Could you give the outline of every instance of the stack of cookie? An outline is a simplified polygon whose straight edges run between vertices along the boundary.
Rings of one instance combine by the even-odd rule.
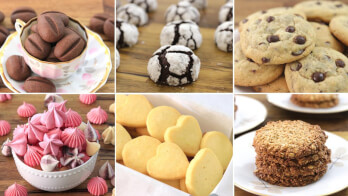
[[[344,25],[348,20],[348,5],[337,1],[321,1],[313,0],[299,3],[292,8],[275,8],[264,11],[256,12],[240,22],[239,26],[240,36],[240,42],[235,45],[235,84],[238,86],[252,87],[255,91],[264,92],[344,92],[348,92],[348,59],[343,53],[345,48],[348,44],[345,36],[348,31]]]
[[[254,138],[253,145],[257,154],[256,159],[256,168],[255,175],[261,179],[272,184],[289,187],[304,186],[320,179],[327,172],[327,164],[331,162],[330,156],[331,152],[325,145],[327,137],[324,131],[317,125],[311,125],[302,121],[278,121],[276,122],[269,122],[267,125],[256,131],[256,134]]]
[[[318,108],[330,108],[335,106],[339,103],[339,99],[337,94],[293,94],[291,97],[291,102],[301,107]]]

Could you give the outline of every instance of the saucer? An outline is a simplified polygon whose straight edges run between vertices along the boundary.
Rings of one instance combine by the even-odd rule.
[[[89,39],[87,45],[87,53],[86,58],[84,62],[72,76],[66,79],[62,80],[52,80],[56,87],[58,93],[94,93],[103,86],[104,86],[107,80],[112,68],[112,64],[110,51],[103,41],[101,37],[97,34],[86,28]],[[16,81],[10,78],[7,72],[6,67],[6,62],[9,57],[13,55],[21,55],[20,39],[17,32],[13,32],[7,39],[0,50],[0,73],[4,84],[12,91],[16,93],[25,93],[23,86],[24,82]]]

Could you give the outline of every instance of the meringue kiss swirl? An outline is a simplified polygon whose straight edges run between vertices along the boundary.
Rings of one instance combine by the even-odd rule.
[[[71,148],[77,148],[83,146],[83,145],[86,141],[84,133],[79,129],[77,128],[66,128],[63,132],[61,136],[61,138],[64,144],[65,145]]]

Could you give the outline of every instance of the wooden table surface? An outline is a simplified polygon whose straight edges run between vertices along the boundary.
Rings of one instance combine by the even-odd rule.
[[[323,129],[344,138],[344,139],[348,140],[348,122],[347,115],[348,117],[348,112],[344,112],[335,114],[305,114],[288,111],[274,106],[268,102],[265,95],[242,95],[254,98],[260,101],[264,104],[267,109],[268,113],[266,120],[262,124],[251,130],[252,131],[257,129],[265,125],[267,121],[284,120],[302,120],[312,124],[317,124]],[[239,188],[235,186],[235,196],[252,196],[254,195]],[[333,195],[334,196],[348,196],[348,188]],[[234,137],[237,138],[245,133],[239,134]]]
[[[90,195],[87,190],[87,180],[77,187],[69,191],[61,193],[48,193],[37,189],[29,184],[21,177],[16,168],[14,161],[12,157],[5,157],[0,153],[0,195],[4,195],[4,191],[15,182],[26,187],[30,196],[41,196],[48,195],[52,196],[59,195]],[[19,124],[23,124],[27,123],[27,118],[22,118],[17,115],[17,108],[25,101],[34,105],[39,113],[43,112],[46,109],[43,104],[43,102],[45,95],[13,95],[13,99],[9,101],[0,104],[0,120],[7,120],[11,125],[11,131],[9,135],[0,137],[0,145],[8,138],[12,139],[12,133],[14,128]],[[66,106],[80,113],[84,123],[88,121],[86,115],[93,107],[101,106],[104,110],[108,111],[109,105],[114,102],[114,95],[98,95],[97,101],[90,106],[80,103],[78,95],[63,95],[63,98],[68,101]],[[115,155],[114,146],[105,144],[101,140],[101,148],[96,165],[91,177],[94,177],[98,175],[99,168],[107,161],[114,166],[115,162]],[[108,112],[108,121],[102,125],[93,125],[93,127],[101,133],[109,126],[114,126],[115,115]],[[110,182],[111,181],[107,179],[110,195],[113,187]]]
[[[194,51],[201,61],[201,70],[198,80],[192,84],[179,87],[173,87],[157,85],[148,77],[147,70],[148,61],[156,50],[160,48],[160,34],[165,24],[164,15],[166,10],[170,5],[178,2],[178,0],[158,0],[159,8],[153,13],[149,14],[150,21],[148,25],[139,28],[140,34],[138,44],[130,48],[124,48],[120,49],[121,64],[116,74],[116,85],[117,92],[232,92],[232,54],[223,52],[217,49],[215,45],[214,38],[215,29],[219,25],[218,16],[219,8],[227,1],[221,0],[209,1],[208,9],[201,11],[201,21],[199,25],[203,38],[203,43],[200,49]],[[122,0],[123,5],[128,1]]]
[[[11,22],[10,17],[12,11],[21,6],[27,6],[31,7],[39,14],[45,11],[51,10],[55,10],[63,12],[69,16],[78,20],[84,25],[88,26],[90,19],[94,14],[103,12],[103,0],[61,0],[57,1],[53,0],[15,0],[11,1],[7,0],[0,0],[1,5],[0,10],[6,15],[5,21],[0,25],[2,25],[14,32],[14,28]],[[115,83],[114,54],[114,42],[109,41],[104,35],[101,35],[106,44],[110,49],[113,67],[111,71],[106,84],[102,88],[98,90],[98,93],[115,93]],[[11,92],[3,83],[1,79],[0,84],[0,92]]]

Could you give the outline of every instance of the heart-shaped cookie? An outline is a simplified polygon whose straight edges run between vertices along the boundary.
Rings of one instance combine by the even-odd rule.
[[[116,160],[122,160],[122,154],[123,148],[126,143],[132,139],[128,132],[123,126],[118,123],[116,123],[116,139],[117,137],[116,144]]]
[[[205,148],[209,148],[213,151],[220,161],[222,165],[224,170],[226,170],[229,164],[232,157],[233,151],[232,143],[231,142],[226,135],[220,132],[216,131],[212,131],[204,134],[201,143],[200,147],[201,149]]]
[[[148,131],[151,136],[156,138],[162,142],[164,141],[164,136],[165,132],[168,127],[171,127],[176,125],[178,118],[182,115],[176,109],[168,106],[158,106],[160,107],[153,108],[149,113],[147,117],[147,121],[146,122]]]
[[[116,98],[116,122],[119,123],[124,126],[131,127],[146,127],[146,121],[148,113],[150,112],[153,107],[146,97],[142,95],[117,95]]]
[[[123,161],[125,165],[126,166],[144,174],[147,174],[147,164],[148,160],[155,156],[157,147],[162,143],[158,140],[149,136],[141,136],[131,140],[125,144],[123,149],[122,154]]]
[[[169,142],[164,142],[158,146],[156,152],[156,156],[152,157],[147,163],[147,171],[149,175],[157,179],[166,180],[177,180],[181,179],[185,177],[187,168],[189,164],[189,162],[185,154],[182,150],[177,144]]]
[[[179,117],[177,121],[176,126],[169,127],[166,131],[164,136],[164,140],[167,142],[172,142],[177,144],[184,152],[187,156],[192,157],[197,153],[200,147],[200,143],[202,138],[202,132],[199,125],[198,121],[192,116],[187,115],[183,115]]]
[[[207,148],[203,148],[205,149],[201,149],[191,161],[187,170],[186,175],[186,181],[185,179],[187,189],[189,193],[193,196],[207,196],[211,193],[222,178],[223,174],[223,169],[221,164],[219,160],[212,150]]]

